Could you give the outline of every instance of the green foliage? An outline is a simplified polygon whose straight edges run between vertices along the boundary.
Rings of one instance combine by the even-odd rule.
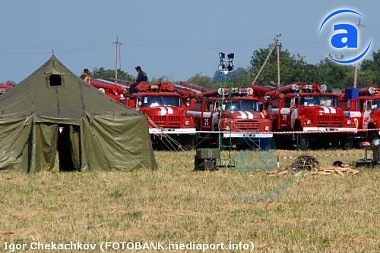
[[[298,55],[293,55],[287,50],[282,50],[281,46],[279,51],[280,65],[280,84],[287,84],[298,81],[309,82],[314,82],[315,76],[309,64],[308,65],[302,56]],[[275,50],[273,50],[269,57],[267,62],[262,71],[258,77],[255,83],[267,84],[272,82],[277,83],[277,56]],[[253,81],[258,74],[266,59],[271,51],[271,47],[266,49],[261,49],[254,51],[250,62],[252,67],[249,71],[248,77]]]
[[[317,64],[310,64],[306,62],[304,57],[298,54],[292,54],[286,49],[280,46],[280,81],[281,85],[290,84],[294,82],[300,82],[325,84],[332,88],[348,87],[353,86],[355,66],[338,65],[327,58],[322,60]],[[241,87],[246,87],[254,81],[270,52],[272,47],[255,50],[251,56],[250,67],[246,68],[239,67],[231,73],[233,78],[234,86]],[[371,59],[363,60],[359,66],[358,77],[358,87],[363,86],[367,86],[371,84],[380,85],[380,49],[377,52],[373,52]],[[262,84],[277,83],[277,57],[276,50],[273,50],[266,64],[257,79],[255,84]],[[216,88],[222,86],[223,78],[220,72],[217,70],[212,78],[198,73],[188,79],[187,82],[210,88]],[[115,70],[106,69],[101,67],[93,69],[92,74],[93,78],[115,78]],[[118,79],[124,80],[128,82],[135,80],[135,77],[121,70],[118,70]],[[158,82],[173,81],[166,76],[151,79],[152,82]]]
[[[98,68],[94,68],[92,72],[92,77],[95,78],[107,79],[108,78],[115,78],[115,70],[106,69],[102,67]],[[136,80],[135,79],[135,78],[126,72],[122,71],[123,70],[118,69],[118,79],[121,80],[127,81],[127,82]]]
[[[363,61],[361,65],[361,70],[359,78],[360,78],[360,83],[371,84],[379,85],[380,83],[380,71],[379,73],[380,65],[380,50],[376,51],[378,52],[373,52],[371,60],[363,60]]]
[[[316,81],[319,83],[328,85],[330,87],[335,88],[349,86],[353,86],[354,74],[354,68],[350,66],[340,65],[333,62],[327,58],[326,58],[316,66],[317,77]]]
[[[156,77],[152,78],[151,82],[172,82],[170,78],[166,76],[162,76],[160,77]]]
[[[211,78],[207,76],[205,76],[199,73],[196,74],[196,75],[188,79],[187,82],[197,85],[206,87],[211,88],[215,88],[220,87],[218,86],[221,85],[216,82]]]
[[[284,85],[299,81],[301,82],[325,84],[332,88],[347,87],[352,86],[354,81],[355,66],[340,65],[333,62],[326,58],[315,65],[307,63],[304,58],[298,54],[293,55],[287,50],[280,47],[280,78],[281,85]],[[359,68],[358,75],[358,86],[367,86],[370,84],[380,85],[380,72],[376,70],[380,69],[380,51],[373,53],[371,60],[364,60]],[[255,50],[251,58],[251,67],[244,73],[238,77],[238,83],[244,83],[248,84],[252,82],[259,72],[270,52],[272,48],[268,48]],[[277,83],[277,58],[276,51],[273,50],[268,60],[261,73],[258,77],[256,83],[260,84]]]

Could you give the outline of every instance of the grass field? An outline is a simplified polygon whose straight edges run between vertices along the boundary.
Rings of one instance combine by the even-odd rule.
[[[135,242],[162,243],[165,248],[169,242],[195,247],[203,244],[220,249],[206,252],[222,252],[219,244],[234,245],[235,249],[254,245],[254,252],[380,252],[380,205],[379,190],[380,166],[373,169],[361,168],[359,175],[312,175],[306,172],[299,176],[285,175],[268,176],[264,170],[271,169],[267,161],[273,156],[280,157],[280,167],[287,167],[293,161],[282,157],[297,157],[301,152],[279,150],[266,155],[253,166],[255,172],[236,169],[223,169],[212,172],[193,171],[195,152],[155,152],[160,169],[156,171],[140,170],[127,173],[118,172],[104,173],[44,173],[25,175],[8,173],[0,175],[0,251],[9,252],[14,245],[22,249],[15,252],[36,252],[37,243],[96,243],[95,250],[67,250],[63,252],[101,252],[100,244],[107,242]],[[306,154],[316,155],[322,167],[328,167],[335,159],[350,162],[363,157],[363,150],[313,151]],[[177,250],[171,252],[201,252],[198,250]],[[151,247],[139,252],[158,252]],[[53,252],[45,248],[37,252]],[[133,244],[123,244],[132,250]],[[227,252],[239,252],[239,250],[223,250]],[[114,248],[123,246],[114,243]],[[106,252],[112,252],[111,245]],[[167,248],[160,252],[169,252]]]

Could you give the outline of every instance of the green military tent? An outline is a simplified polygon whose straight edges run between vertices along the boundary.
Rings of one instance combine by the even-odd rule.
[[[93,87],[84,82],[67,68],[53,55],[49,60],[23,81],[7,92],[0,96],[0,170],[7,171],[33,172],[54,170],[67,171],[104,171],[117,170],[128,171],[140,167],[153,169],[157,167],[154,156],[148,129],[147,118],[138,112],[127,107],[103,94]]]

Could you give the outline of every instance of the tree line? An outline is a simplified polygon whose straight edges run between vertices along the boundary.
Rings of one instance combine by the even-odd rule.
[[[283,85],[299,82],[314,83],[324,84],[331,88],[352,87],[354,82],[354,78],[355,66],[350,66],[337,64],[328,59],[327,57],[316,64],[310,64],[306,62],[305,57],[298,54],[293,54],[280,46],[279,54],[280,58],[280,84]],[[239,67],[232,72],[229,80],[233,80],[234,85],[242,87],[249,85],[256,79],[255,83],[265,85],[273,83],[277,83],[277,57],[276,53],[272,53],[269,57],[259,76],[258,74],[270,52],[271,48],[258,49],[254,51],[251,57],[250,66],[246,68]],[[370,59],[363,60],[359,66],[357,80],[358,87],[364,87],[370,85],[380,85],[380,50],[373,52]],[[190,83],[212,88],[220,87],[223,80],[221,73],[217,70],[212,78],[198,73],[186,80]],[[95,68],[93,71],[93,78],[113,78],[115,75],[115,71],[102,68]],[[134,81],[134,77],[126,72],[118,69],[118,75],[119,79],[127,81]],[[151,81],[169,81],[165,76]]]

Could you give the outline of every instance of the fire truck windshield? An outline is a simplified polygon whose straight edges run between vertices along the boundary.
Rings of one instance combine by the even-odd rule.
[[[246,110],[257,111],[259,110],[259,106],[257,101],[243,100],[228,100],[230,101],[225,101],[222,106],[223,111],[224,110],[231,111],[237,111]]]
[[[300,105],[305,106],[336,106],[337,104],[337,99],[336,97],[326,96],[304,96],[306,97],[302,97],[301,100]]]
[[[372,108],[370,109],[380,109],[380,99],[376,99],[372,101]]]
[[[181,103],[180,97],[172,96],[146,96],[142,98],[142,102],[141,106],[143,107],[147,107],[166,106],[174,106],[178,107],[182,104]]]

